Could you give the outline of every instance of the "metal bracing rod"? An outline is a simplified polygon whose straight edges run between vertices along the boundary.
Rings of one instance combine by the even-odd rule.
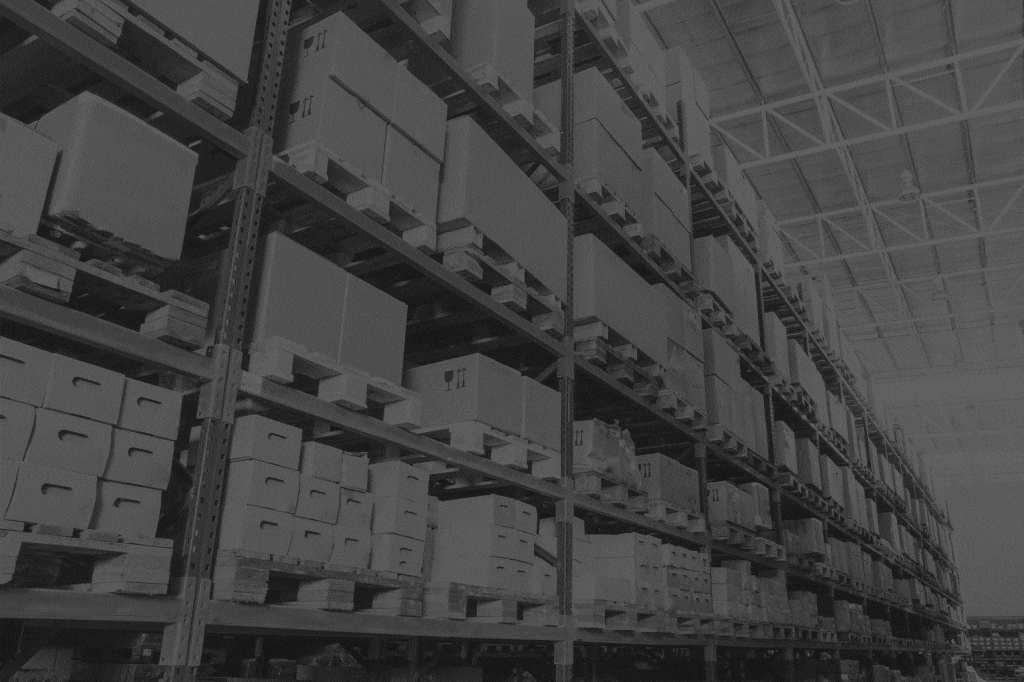
[[[938,280],[946,280],[974,275],[989,274],[1006,271],[1014,271],[1024,268],[1024,262],[1017,262],[999,266],[992,266],[940,272],[935,274],[897,279],[896,284],[904,285],[922,282],[932,282]],[[833,295],[887,286],[889,281],[878,281],[859,284],[854,286],[832,286],[831,290]]]
[[[962,311],[932,315],[921,316],[910,318],[874,322],[840,327],[844,332],[857,331],[863,329],[875,329],[880,327],[905,325],[918,322],[934,321],[983,314],[994,313],[1011,312],[1024,309],[1024,304],[1017,304],[1008,306]]]
[[[969,428],[957,429],[949,429],[944,431],[934,432],[921,432],[907,433],[906,436],[914,438],[924,438],[965,435],[991,435],[1007,433],[1024,433],[1024,427],[1002,427],[1000,428],[970,429]]]

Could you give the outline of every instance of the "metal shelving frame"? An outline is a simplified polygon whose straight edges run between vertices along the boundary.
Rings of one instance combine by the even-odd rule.
[[[544,643],[552,647],[557,681],[573,680],[573,654],[578,647],[690,647],[703,653],[708,682],[716,680],[716,661],[730,649],[778,650],[791,680],[795,649],[859,653],[949,653],[937,643],[902,641],[889,645],[734,638],[723,635],[674,636],[576,631],[572,616],[572,517],[580,512],[611,528],[634,529],[710,553],[713,559],[744,558],[764,569],[778,569],[832,597],[839,593],[913,622],[959,627],[939,614],[922,613],[882,596],[838,585],[753,554],[604,503],[574,491],[572,479],[572,422],[580,414],[574,393],[580,381],[625,415],[641,451],[686,452],[699,471],[705,506],[709,467],[719,479],[758,481],[769,487],[778,541],[784,511],[823,518],[830,532],[855,541],[879,557],[879,550],[781,489],[773,477],[732,455],[575,353],[572,330],[572,243],[581,220],[596,223],[603,239],[649,282],[662,282],[683,298],[686,294],[575,185],[573,170],[572,78],[563,78],[562,152],[556,161],[430,37],[396,0],[359,0],[411,46],[446,77],[432,86],[442,95],[454,92],[466,111],[485,121],[488,131],[529,170],[542,168],[557,182],[556,202],[566,217],[569,252],[565,334],[560,340],[548,335],[338,197],[272,156],[271,140],[288,29],[292,20],[292,0],[262,0],[264,32],[253,104],[245,130],[239,130],[194,106],[155,78],[57,18],[33,0],[0,0],[0,15],[156,110],[238,162],[230,181],[230,229],[206,355],[188,352],[87,314],[0,286],[0,318],[199,382],[200,437],[188,455],[194,483],[187,514],[188,524],[177,540],[173,596],[148,598],[20,588],[0,591],[3,618],[39,626],[55,623],[94,629],[159,631],[165,634],[160,658],[172,680],[195,680],[207,634],[358,636],[373,640],[404,639],[414,642],[439,638],[437,620],[245,605],[211,600],[210,593],[227,452],[237,401],[243,398],[307,418],[386,446],[390,452],[410,451],[554,505],[559,533],[558,603],[560,620],[556,627],[444,622],[444,640]],[[562,395],[562,479],[558,483],[541,480],[278,384],[260,380],[242,371],[243,338],[263,207],[298,201],[320,208],[341,229],[370,239],[384,251],[381,262],[355,263],[349,269],[360,274],[398,263],[549,358]],[[945,519],[929,492],[879,425],[873,414],[722,208],[688,158],[603,45],[590,21],[576,10],[574,0],[560,0],[556,13],[538,20],[538,37],[560,35],[560,49],[544,67],[562,75],[597,63],[643,124],[645,146],[655,147],[694,196],[694,208],[712,215],[715,231],[729,235],[757,270],[760,319],[770,294],[793,335],[805,339],[820,370],[857,415],[860,427],[898,468],[939,521]],[[786,403],[771,379],[743,354],[744,372],[761,386],[769,425],[774,421],[775,405]],[[915,576],[958,604],[958,596],[925,577],[916,567],[890,562],[902,574]],[[897,508],[904,523],[925,543],[928,534]],[[952,561],[930,542],[931,553],[954,569]],[[342,3],[330,0],[316,4],[324,11],[340,8]],[[823,446],[838,463],[846,463],[842,452]],[[878,481],[861,480],[875,490]],[[769,443],[768,461],[776,463]]]

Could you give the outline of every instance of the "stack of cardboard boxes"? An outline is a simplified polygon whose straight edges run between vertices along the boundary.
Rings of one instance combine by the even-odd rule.
[[[398,461],[383,461],[369,466],[368,486],[373,508],[370,567],[375,570],[395,572],[404,575],[421,576],[422,572],[427,528],[429,474],[423,469]]]
[[[698,472],[660,453],[653,453],[636,457],[641,477],[642,488],[647,494],[648,500],[666,503],[671,508],[700,513]]]
[[[741,620],[759,623],[772,622],[787,622],[789,608],[784,573],[777,571],[769,571],[759,576],[752,574],[750,562],[739,560],[724,560],[721,566],[712,569],[712,591],[715,614]]]
[[[794,591],[788,594],[790,617],[791,621],[794,625],[805,628],[817,629],[819,624],[818,619],[818,601],[817,596],[814,592]]]
[[[449,582],[502,589],[522,594],[555,595],[555,569],[535,555],[538,521],[535,507],[497,494],[439,502],[438,507],[438,524],[431,579],[438,582]]]
[[[796,339],[789,339],[789,369],[791,382],[795,385],[802,387],[808,394],[820,419],[827,413],[827,402],[825,385],[820,373],[811,358]]]
[[[756,345],[760,346],[760,340],[754,266],[745,257],[730,237],[705,236],[694,240],[693,263],[693,275],[701,289],[713,292],[722,305],[731,313],[737,329],[744,334]]]
[[[670,611],[694,612],[708,614],[713,612],[710,559],[708,554],[662,543],[662,562],[665,567],[667,585],[666,589],[665,608]]]
[[[318,159],[306,170],[317,171],[327,182],[347,194],[369,187],[383,187],[417,220],[409,224],[395,223],[400,229],[435,225],[441,164],[444,159],[447,107],[444,102],[340,11],[304,28],[289,40],[274,147],[296,164],[298,159]],[[390,207],[382,207],[385,217],[390,217]],[[337,164],[325,167],[327,157]]]
[[[692,271],[691,203],[688,189],[672,171],[656,149],[648,148],[642,156],[641,190],[643,194],[642,203],[637,208],[643,233],[655,237],[681,266],[688,272]]]
[[[704,344],[701,313],[687,301],[682,300],[676,293],[663,284],[656,284],[653,291],[662,305],[658,315],[665,325],[667,363],[662,378],[666,387],[703,414],[706,410],[706,394],[704,372]]]
[[[670,116],[677,117],[683,151],[689,156],[698,156],[708,163],[712,162],[712,144],[709,117],[710,111],[709,94],[707,85],[685,52],[677,46],[665,52],[666,92],[667,107]]]
[[[635,446],[627,430],[594,419],[574,422],[574,447],[573,452],[574,472],[578,474],[591,472],[600,474],[605,478],[623,483],[635,489],[641,487],[641,474],[635,451]],[[559,462],[552,460],[535,467],[534,474],[546,478],[557,478],[559,474]]]
[[[811,519],[787,520],[783,521],[783,533],[787,552],[795,556],[809,556],[816,559],[824,558],[826,553],[826,546],[823,523],[820,519],[810,518]]]
[[[497,85],[496,80],[501,80],[518,98],[522,113],[528,116],[533,106],[534,82],[534,35],[535,19],[525,0],[508,0],[498,3],[487,0],[459,0],[453,3],[451,45],[452,56],[471,74],[479,80]]]
[[[716,528],[723,526],[727,523],[733,523],[751,531],[755,531],[758,508],[754,497],[748,492],[727,481],[708,482],[708,523],[714,533]]]
[[[0,475],[0,508],[3,518],[11,522],[95,529],[129,537],[156,537],[161,508],[161,494],[169,482],[181,410],[181,394],[128,378],[122,374],[0,337]]]

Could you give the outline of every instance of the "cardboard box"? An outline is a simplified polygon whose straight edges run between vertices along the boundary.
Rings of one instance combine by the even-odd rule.
[[[89,527],[93,529],[114,532],[125,536],[148,537],[155,537],[160,513],[161,493],[159,489],[100,479],[98,483],[95,506]]]
[[[362,526],[339,524],[334,527],[333,547],[329,562],[331,564],[361,568],[365,568],[369,566],[371,551],[371,534],[368,525]]]
[[[573,598],[575,603],[584,604],[597,600],[605,600],[623,602],[635,602],[635,588],[629,581],[622,578],[589,573],[574,576],[573,585]]]
[[[598,319],[626,338],[640,350],[662,366],[667,365],[667,352],[664,326],[659,315],[659,302],[646,281],[592,234],[575,237],[574,255],[575,265],[575,288],[574,313],[577,320]]]
[[[688,269],[692,266],[692,250],[690,229],[691,219],[691,205],[688,187],[676,176],[657,150],[651,147],[643,151],[641,170],[645,202],[639,209],[641,221],[647,233],[654,234],[671,253]]]
[[[436,218],[441,166],[440,162],[418,146],[394,126],[389,125],[386,131],[383,165],[381,181],[384,187],[398,199],[414,209],[423,221],[432,224]]]
[[[452,500],[441,500],[438,505],[438,530],[452,529],[454,532],[471,533],[477,530],[483,531],[493,526],[503,527],[513,529],[517,527],[517,517],[520,512],[519,502],[510,498],[493,494]],[[528,522],[521,527],[528,531]],[[533,519],[536,524],[536,511],[534,510]],[[523,509],[523,514],[526,518],[529,514]]]
[[[292,514],[276,510],[244,504],[228,504],[226,500],[222,510],[218,550],[241,550],[282,556],[287,555],[291,541],[295,518]]]
[[[46,200],[58,149],[54,142],[14,119],[0,113],[0,157],[11,161],[0,166],[0,230],[19,236],[35,234],[38,228]]]
[[[80,529],[89,522],[95,505],[97,492],[97,477],[79,472],[40,466],[25,461],[18,465],[17,478],[5,518],[9,520],[31,523],[50,524]]]
[[[444,172],[441,184],[438,208],[438,229],[443,232],[472,225],[494,243],[561,300],[565,300],[567,247],[565,218],[543,192],[479,126],[471,117],[464,116],[448,122]]]
[[[342,363],[367,373],[372,377],[381,378],[397,386],[401,385],[404,357],[407,305],[358,278],[350,276],[345,293],[344,317],[336,350],[332,356]]]
[[[295,513],[297,517],[334,525],[338,521],[340,498],[340,489],[337,484],[310,476],[300,475],[299,480],[299,494]]]
[[[697,471],[682,464],[677,461],[659,453],[637,456],[637,462],[640,468],[643,489],[648,495],[649,499],[667,502],[682,509],[699,512],[699,488]]]
[[[555,568],[540,558],[535,557],[531,563],[533,568],[531,584],[531,593],[544,596],[555,596],[557,591],[557,577]]]
[[[707,517],[708,523],[714,525],[727,522],[742,524],[742,514],[740,498],[741,491],[730,482],[720,481],[722,482],[708,482],[708,512]]]
[[[54,141],[60,149],[60,159],[46,210],[48,215],[70,215],[100,231],[110,233],[163,259],[176,260],[180,257],[198,156],[194,151],[119,107],[89,92],[84,92],[41,118],[35,125],[37,131]]]
[[[417,503],[426,504],[428,494],[429,476],[428,472],[422,469],[397,460],[374,463],[369,468],[369,491],[374,498],[391,496],[402,497]]]
[[[342,460],[341,487],[348,490],[365,492],[368,488],[369,464],[369,459],[367,453],[355,453],[345,452]]]
[[[302,444],[302,432],[299,428],[272,420],[260,415],[252,414],[237,418],[234,425],[229,460],[258,460],[296,471],[299,467]]]
[[[299,470],[303,476],[309,476],[336,483],[340,483],[342,478],[343,458],[345,454],[342,450],[320,443],[312,441],[301,444],[301,458]]]
[[[558,452],[561,448],[561,397],[559,392],[544,385],[527,376],[522,376],[523,420],[520,432],[522,436],[531,442]]]
[[[7,518],[6,513],[12,497],[16,481],[20,463],[9,459],[0,458],[0,519]]]
[[[235,505],[252,505],[294,514],[297,505],[300,485],[298,472],[259,460],[229,461],[223,508]]]
[[[418,577],[422,575],[424,542],[398,535],[390,534],[371,534],[371,541],[372,546],[370,568],[374,570],[395,572],[401,575],[406,575]]]
[[[473,72],[483,65],[489,65],[527,105],[532,105],[534,85],[534,16],[528,8],[526,0],[507,0],[497,3],[486,0],[459,0],[453,4],[451,40],[453,56],[469,71]]]
[[[595,119],[609,133],[615,142],[638,167],[641,163],[643,143],[641,124],[599,68],[595,67],[574,75],[574,122],[578,125]],[[536,105],[556,127],[561,125],[561,81],[557,80],[536,88],[534,95]]]
[[[331,559],[335,533],[335,529],[332,524],[295,516],[293,523],[293,528],[288,550],[288,555],[297,559],[327,563]]]
[[[114,428],[110,456],[102,476],[106,481],[119,482],[161,490],[167,489],[174,457],[174,442],[146,434]]]
[[[75,415],[110,424],[116,424],[120,413],[125,381],[125,375],[60,355],[54,354],[52,358],[51,372],[47,381],[45,394],[42,407]]]
[[[391,496],[386,497],[374,496],[373,500],[372,523],[371,531],[375,534],[394,534],[422,541],[426,540],[427,522],[427,515],[426,502],[414,502],[403,497]]]
[[[0,397],[0,458],[12,461],[20,461],[24,459],[34,426],[35,418],[35,408],[31,405],[10,400]]]
[[[517,500],[515,503],[516,516],[514,524],[514,528],[530,535],[536,535],[538,531],[538,513],[536,507],[530,504]]]
[[[773,439],[775,459],[775,464],[786,469],[795,474],[797,473],[799,468],[796,455],[796,439],[793,431],[784,421],[778,420],[773,423]]]
[[[414,75],[404,68],[399,68],[397,75],[397,87],[395,88],[394,109],[390,123],[439,163],[444,160],[445,141],[448,109],[446,103]],[[436,213],[432,213],[427,216],[431,221],[435,218]],[[437,189],[435,185],[435,202]]]
[[[373,502],[369,493],[344,489],[340,489],[340,497],[338,521],[338,526],[355,527],[364,527],[369,529],[371,523]]]
[[[705,405],[709,424],[721,424],[732,430],[735,423],[734,411],[738,408],[738,398],[733,390],[724,382],[716,376],[705,376]]]
[[[801,482],[815,490],[822,491],[822,479],[820,465],[820,458],[817,446],[814,439],[796,438],[797,475]]]
[[[456,527],[440,524],[436,537],[435,566],[451,562],[456,563],[467,557],[491,557],[520,560],[533,559],[533,541],[529,540],[529,550],[527,554],[520,546],[520,533],[514,529],[500,526],[478,527],[467,533]]]
[[[126,377],[121,411],[116,424],[119,428],[151,435],[164,439],[175,440],[178,435],[181,413],[182,393],[132,379]]]
[[[478,421],[514,435],[520,435],[524,421],[523,410],[524,381],[519,372],[479,353],[412,369],[405,372],[404,385],[420,394],[423,403],[422,422],[423,427],[442,426],[468,421]]]
[[[42,406],[53,361],[53,354],[0,336],[0,376],[4,377],[0,385],[0,397],[5,397],[19,402],[37,406]]]
[[[645,200],[644,181],[641,167],[617,141],[597,118],[575,124],[574,151],[574,167],[579,182],[585,183],[596,180],[617,196],[639,218],[642,214]]]
[[[490,556],[479,553],[465,553],[441,552],[435,556],[432,576],[432,580],[443,582],[450,582],[524,592],[528,591],[532,573],[532,565],[509,558]]]
[[[36,412],[35,424],[25,457],[25,462],[41,467],[49,467],[98,476],[104,472],[111,452],[112,426],[72,415],[39,408]]]

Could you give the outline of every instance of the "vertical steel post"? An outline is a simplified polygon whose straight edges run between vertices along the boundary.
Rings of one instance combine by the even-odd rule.
[[[705,672],[705,682],[717,682],[718,678],[717,664],[718,660],[717,653],[717,647],[714,643],[703,646],[703,653]]]

